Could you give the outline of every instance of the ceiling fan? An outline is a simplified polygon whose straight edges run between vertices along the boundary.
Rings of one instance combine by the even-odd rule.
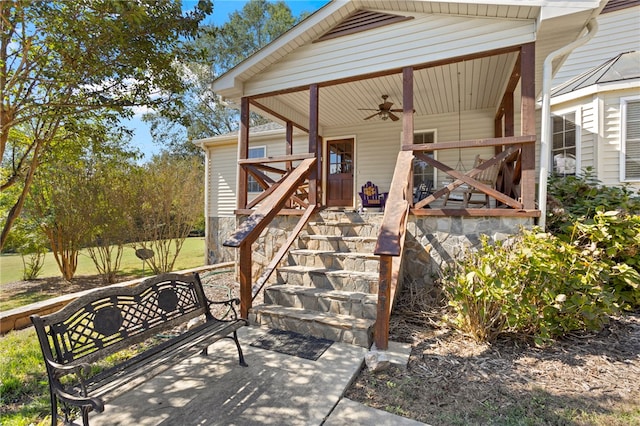
[[[383,103],[379,104],[378,109],[358,109],[364,111],[368,110],[369,111],[377,111],[376,113],[363,119],[366,120],[370,119],[376,116],[380,116],[381,120],[386,120],[390,118],[393,122],[399,120],[399,117],[392,113],[395,112],[402,112],[404,109],[390,109],[394,104],[391,102],[387,102],[388,95],[382,95]]]

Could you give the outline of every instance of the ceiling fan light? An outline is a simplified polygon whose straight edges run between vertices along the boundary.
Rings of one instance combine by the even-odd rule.
[[[382,120],[387,120],[389,117],[389,115],[388,111],[383,111],[385,110],[381,111],[380,115]]]

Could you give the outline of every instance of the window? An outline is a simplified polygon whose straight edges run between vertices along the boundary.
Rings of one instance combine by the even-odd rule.
[[[552,149],[551,158],[553,162],[552,167],[553,172],[560,175],[576,175],[577,160],[576,151],[577,147],[576,138],[577,133],[576,118],[576,112],[552,116],[553,124]]]
[[[636,181],[640,180],[640,99],[636,98],[634,99],[622,99],[621,110],[622,125],[621,168],[621,181]]]
[[[433,187],[435,180],[435,173],[434,168],[423,161],[416,158],[413,163],[414,185],[416,188],[424,183]],[[413,140],[414,144],[420,144],[435,143],[436,135],[435,130],[431,130],[427,131],[422,131],[414,133],[414,137]],[[432,151],[426,153],[429,157],[434,158],[434,152]]]
[[[259,147],[250,147],[248,153],[248,159],[255,158],[262,158],[266,157],[266,146],[261,146]],[[248,192],[252,193],[262,192],[263,188],[260,185],[253,177],[249,174],[247,184]]]

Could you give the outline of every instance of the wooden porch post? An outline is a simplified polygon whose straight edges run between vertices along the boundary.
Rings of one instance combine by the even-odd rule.
[[[535,135],[535,43],[528,43],[521,47],[521,115],[521,135]],[[522,201],[525,209],[535,209],[535,144],[526,144],[522,150],[522,168],[521,189]]]
[[[293,126],[292,122],[288,121],[286,123],[286,155],[293,155]],[[285,165],[287,171],[289,172],[293,169],[293,164],[291,161],[287,161]],[[293,203],[290,199],[287,203],[287,207],[292,207]]]
[[[413,144],[414,126],[414,93],[413,89],[414,77],[414,71],[412,67],[405,67],[403,70],[403,135],[401,142],[402,146]],[[413,194],[413,173],[412,171],[408,183],[407,194]],[[413,207],[413,195],[409,201]]]
[[[240,299],[240,314],[243,319],[248,319],[248,313],[252,304],[252,256],[251,243],[244,243],[240,245],[239,252],[240,257],[239,264]]]
[[[311,170],[309,181],[309,203],[312,205],[320,205],[319,194],[319,187],[322,174],[321,149],[319,142],[318,126],[319,108],[319,88],[317,84],[312,84],[310,87],[310,104],[309,113],[310,117],[309,130],[309,153],[315,153],[316,161],[316,167]]]
[[[249,150],[249,100],[246,96],[241,98],[240,117],[239,142],[238,159],[247,159]],[[238,170],[239,176],[237,196],[237,209],[246,209],[248,198],[247,189],[248,191],[248,173],[243,167],[239,166]]]
[[[393,262],[391,256],[382,255],[380,259],[379,281],[378,288],[377,318],[375,325],[375,333],[374,340],[376,348],[380,350],[387,350],[388,348],[391,298],[392,266]]]

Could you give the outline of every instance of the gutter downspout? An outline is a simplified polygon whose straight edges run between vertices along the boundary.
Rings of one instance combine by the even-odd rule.
[[[544,230],[546,226],[547,191],[548,168],[550,157],[550,142],[552,138],[551,129],[550,98],[552,75],[552,62],[557,56],[566,54],[588,42],[598,32],[598,23],[594,17],[586,25],[588,32],[582,37],[561,48],[556,50],[548,55],[544,61],[542,83],[543,88],[542,93],[541,130],[540,159],[540,172],[538,201],[540,213],[539,226]]]

